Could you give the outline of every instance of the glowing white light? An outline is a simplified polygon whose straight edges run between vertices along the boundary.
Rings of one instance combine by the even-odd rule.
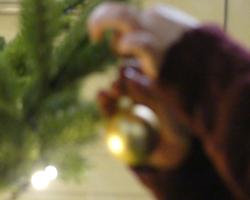
[[[58,174],[57,168],[51,165],[49,166],[47,166],[44,171],[48,179],[51,181],[56,179]]]
[[[115,135],[112,135],[108,137],[107,143],[109,148],[112,153],[117,154],[117,155],[122,153],[124,150],[124,145],[123,141],[120,137]]]
[[[157,123],[158,125],[157,117],[153,111],[148,107],[140,104],[136,104],[138,105],[134,106],[133,113],[138,116],[150,123],[152,123],[156,125]]]
[[[47,188],[49,184],[50,180],[49,180],[47,175],[46,175],[45,171],[38,171],[34,173],[31,178],[31,183],[34,189],[35,188],[37,190],[43,190]]]
[[[38,190],[42,190],[46,189],[51,181],[56,179],[56,178],[58,174],[57,168],[51,165],[49,166],[47,166],[44,170],[35,172],[32,176],[31,179],[31,183],[34,189]]]

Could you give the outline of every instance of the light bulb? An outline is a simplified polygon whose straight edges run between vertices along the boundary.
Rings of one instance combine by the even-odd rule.
[[[38,171],[33,174],[31,178],[31,185],[32,185],[34,189],[38,190],[42,190],[46,189],[51,181],[56,179],[58,172],[55,166],[49,165],[43,170]]]
[[[51,181],[56,179],[58,174],[57,168],[54,166],[50,165],[46,167],[44,171],[48,179]]]
[[[47,175],[46,175],[45,171],[38,171],[34,173],[31,178],[31,183],[34,189],[39,190],[43,190],[47,188],[49,184],[50,180],[49,180]]]

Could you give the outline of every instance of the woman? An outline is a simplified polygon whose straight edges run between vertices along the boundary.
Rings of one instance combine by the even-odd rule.
[[[157,147],[143,166],[130,166],[144,184],[153,191],[157,199],[183,200],[216,199],[250,199],[250,109],[249,105],[250,99],[250,54],[215,26],[206,26],[201,24],[193,18],[169,6],[157,6],[145,11],[140,11],[127,5],[118,3],[104,3],[95,9],[89,20],[89,30],[91,38],[96,41],[100,40],[107,29],[111,29],[113,33],[112,46],[119,55],[136,57],[140,66],[125,66],[122,70],[121,75],[110,91],[102,91],[99,96],[99,101],[104,114],[109,117],[116,113],[116,103],[121,95],[128,95],[136,102],[149,106],[158,116],[160,123],[160,139]]]

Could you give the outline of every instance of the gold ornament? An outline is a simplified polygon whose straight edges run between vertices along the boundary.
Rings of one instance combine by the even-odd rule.
[[[133,105],[127,98],[123,98],[119,108],[118,113],[108,120],[106,128],[106,139],[108,147],[112,154],[120,160],[128,164],[133,165],[143,164],[147,159],[150,155],[156,145],[157,141],[157,120],[155,115],[152,110],[147,107],[143,105]]]

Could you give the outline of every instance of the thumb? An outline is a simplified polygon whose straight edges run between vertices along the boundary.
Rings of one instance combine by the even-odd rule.
[[[152,80],[145,75],[134,67],[127,67],[122,69],[121,74],[121,79],[123,83],[124,93],[132,99],[137,103],[146,105],[154,109],[156,103],[157,104],[158,99],[157,96],[157,92],[156,85],[153,80]]]

